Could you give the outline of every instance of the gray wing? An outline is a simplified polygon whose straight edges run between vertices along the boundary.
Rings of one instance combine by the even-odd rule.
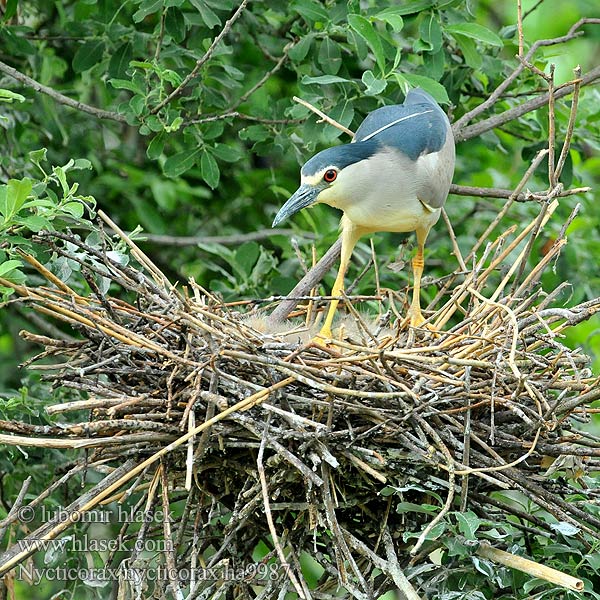
[[[393,147],[401,151],[413,160],[423,154],[439,151],[444,144],[450,127],[446,115],[432,97],[421,89],[416,89],[409,92],[403,104],[382,107],[370,113],[362,123],[356,132],[354,141],[359,142],[373,139],[378,140],[379,144]]]
[[[380,145],[393,148],[403,153],[416,163],[417,172],[415,174],[420,182],[418,196],[423,203],[434,209],[440,208],[445,202],[453,175],[455,159],[455,145],[449,121],[442,109],[429,94],[418,88],[409,92],[403,104],[382,107],[369,114],[357,130],[354,141],[359,142],[375,141]]]

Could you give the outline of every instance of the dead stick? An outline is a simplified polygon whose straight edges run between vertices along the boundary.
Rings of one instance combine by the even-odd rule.
[[[314,106],[308,102],[295,96],[292,99],[296,102],[304,106],[316,114],[320,117],[322,121],[326,122],[335,127],[339,129],[354,138],[354,132],[333,119]]]
[[[575,591],[583,591],[584,587],[584,583],[582,580],[566,574],[553,568],[537,563],[529,559],[509,553],[493,547],[486,543],[481,543],[476,552],[480,556],[492,561],[523,572],[533,576]]]

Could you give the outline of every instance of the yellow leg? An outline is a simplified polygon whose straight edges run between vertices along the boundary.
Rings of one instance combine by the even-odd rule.
[[[339,297],[342,293],[344,289],[344,279],[353,250],[358,240],[362,236],[362,231],[354,225],[346,218],[342,217],[341,225],[342,227],[342,241],[340,265],[331,293],[334,298]],[[330,304],[328,312],[324,323],[319,333],[313,341],[323,345],[323,339],[332,339],[332,326],[335,313],[339,303],[339,299],[333,299]]]
[[[411,304],[407,315],[410,325],[414,327],[418,327],[422,325],[425,320],[421,312],[420,303],[420,295],[421,279],[424,267],[424,246],[429,230],[422,230],[418,229],[416,232],[417,242],[417,250],[412,262],[414,280],[413,295]]]

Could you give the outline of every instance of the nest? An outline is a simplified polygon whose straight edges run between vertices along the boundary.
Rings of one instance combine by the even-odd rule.
[[[110,258],[110,253],[87,246],[78,237],[48,232],[39,239],[60,255],[78,262],[93,292],[81,296],[29,256],[28,260],[51,284],[28,287],[11,284],[26,305],[69,326],[77,336],[24,334],[46,349],[28,365],[77,398],[47,408],[60,422],[44,428],[24,423],[3,424],[3,442],[86,450],[62,481],[87,468],[106,474],[103,480],[65,508],[71,519],[44,524],[29,539],[54,539],[83,514],[115,500],[147,515],[160,510],[165,519],[150,526],[123,525],[118,538],[124,541],[158,539],[169,542],[164,552],[150,556],[132,549],[126,560],[111,553],[107,563],[145,568],[153,561],[170,568],[168,578],[152,582],[157,596],[187,592],[190,598],[219,598],[227,589],[237,597],[275,597],[280,590],[294,590],[302,597],[329,597],[341,588],[355,598],[371,598],[393,588],[432,594],[434,578],[421,575],[437,568],[429,558],[450,511],[465,510],[502,522],[512,515],[523,530],[552,534],[548,521],[526,512],[496,492],[515,491],[560,521],[595,536],[600,532],[600,517],[568,500],[583,475],[598,464],[600,440],[578,429],[591,402],[600,395],[586,355],[561,343],[562,332],[598,311],[600,299],[567,309],[555,307],[560,289],[544,294],[538,281],[566,243],[560,235],[532,271],[524,269],[533,243],[556,205],[545,201],[537,219],[517,231],[514,226],[491,241],[485,233],[468,257],[460,257],[457,271],[438,282],[440,292],[427,313],[435,331],[410,328],[402,321],[397,294],[381,300],[382,314],[400,314],[393,325],[376,331],[346,302],[354,328],[328,349],[298,342],[293,335],[259,333],[239,306],[228,306],[192,282],[179,292],[124,233],[137,266],[126,266]],[[22,562],[36,547],[24,551],[21,543],[0,556],[3,571]],[[309,555],[322,576],[309,590],[299,567]],[[119,582],[121,597],[135,597],[142,584],[123,576]],[[300,303],[297,313],[315,313],[314,302]],[[201,567],[211,574],[210,578],[193,575]]]

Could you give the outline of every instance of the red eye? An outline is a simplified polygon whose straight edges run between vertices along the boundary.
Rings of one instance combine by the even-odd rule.
[[[337,171],[333,169],[330,169],[325,172],[323,177],[324,181],[328,183],[332,183],[337,177]]]

